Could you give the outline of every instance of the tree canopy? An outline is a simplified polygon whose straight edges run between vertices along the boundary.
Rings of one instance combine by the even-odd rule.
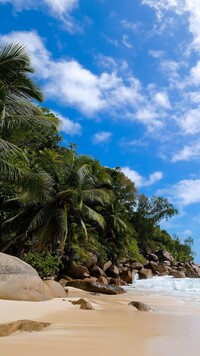
[[[0,249],[25,258],[28,254],[31,259],[39,253],[47,253],[63,257],[71,264],[77,257],[81,260],[86,259],[90,250],[97,251],[103,260],[111,259],[116,260],[126,255],[130,255],[133,259],[142,260],[139,248],[147,249],[154,253],[157,248],[165,248],[172,253],[176,259],[191,261],[193,257],[192,250],[192,239],[188,238],[182,243],[180,239],[171,237],[167,232],[160,229],[159,224],[162,220],[170,218],[177,214],[177,209],[164,197],[148,197],[137,192],[135,185],[118,167],[113,169],[102,166],[96,159],[78,154],[74,145],[70,147],[61,147],[61,137],[58,130],[59,119],[50,110],[41,106],[43,94],[37,85],[29,75],[34,72],[28,55],[24,46],[17,44],[10,44],[0,48],[0,170],[1,174],[0,183]],[[52,256],[48,255],[50,262]]]

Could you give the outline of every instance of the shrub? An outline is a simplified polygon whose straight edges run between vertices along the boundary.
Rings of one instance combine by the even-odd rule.
[[[35,268],[40,276],[40,277],[44,277],[51,276],[57,273],[61,264],[61,261],[59,257],[48,252],[39,253],[35,252],[29,252],[25,257],[25,261],[30,264],[33,268]]]

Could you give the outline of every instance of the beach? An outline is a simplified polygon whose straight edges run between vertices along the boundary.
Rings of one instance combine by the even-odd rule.
[[[1,323],[24,319],[50,322],[51,326],[39,332],[17,332],[9,336],[0,338],[0,344],[1,356],[37,356],[46,354],[50,356],[71,355],[84,356],[92,354],[99,356],[107,355],[112,356],[131,356],[135,355],[144,356],[165,356],[169,355],[184,356],[199,356],[200,352],[199,326],[200,322],[200,307],[187,304],[177,298],[158,296],[153,296],[149,294],[138,292],[112,296],[99,294],[93,294],[70,287],[68,297],[42,302],[24,302],[0,300]],[[94,310],[81,310],[79,305],[74,305],[70,302],[81,298],[85,298],[92,303]],[[140,312],[128,304],[134,300],[140,301],[151,307],[152,312]]]

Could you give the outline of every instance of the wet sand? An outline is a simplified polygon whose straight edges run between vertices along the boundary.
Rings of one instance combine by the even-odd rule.
[[[116,296],[96,295],[69,287],[69,294],[67,298],[53,300],[42,302],[21,302],[0,300],[0,323],[24,319],[28,319],[40,321],[47,321],[53,323],[50,327],[40,332],[18,332],[7,337],[0,337],[0,356],[59,356],[63,355],[84,356],[88,355],[105,356],[200,356],[200,335],[199,331],[200,321],[200,307],[185,305],[182,301],[172,298],[152,296],[135,292]],[[139,312],[127,303],[133,300],[142,301],[152,308],[153,312]],[[80,305],[73,305],[69,300],[76,300],[82,296],[92,303],[94,310],[80,310]]]

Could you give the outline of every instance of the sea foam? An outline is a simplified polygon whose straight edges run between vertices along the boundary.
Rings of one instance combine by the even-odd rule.
[[[184,278],[180,279],[174,278],[170,276],[165,276],[161,277],[154,277],[150,279],[140,280],[134,277],[133,283],[126,287],[126,290],[131,291],[129,292],[136,290],[140,291],[147,292],[154,295],[161,295],[179,297],[184,300],[191,301],[191,302],[200,303],[200,279],[192,278]]]

